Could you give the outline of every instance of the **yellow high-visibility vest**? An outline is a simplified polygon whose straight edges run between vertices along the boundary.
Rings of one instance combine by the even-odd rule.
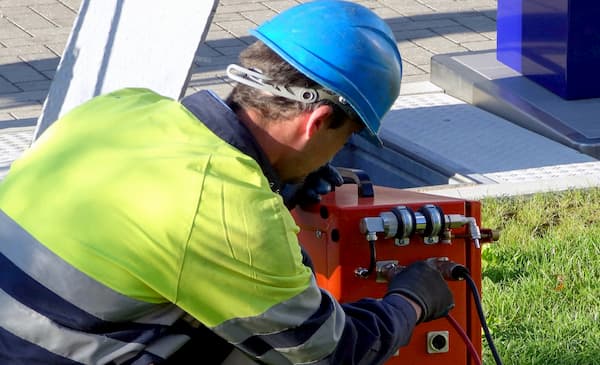
[[[74,109],[51,126],[13,166],[0,186],[0,209],[45,246],[74,267],[115,291],[135,299],[153,303],[173,302],[208,326],[213,327],[232,319],[258,316],[273,306],[296,296],[311,286],[311,270],[303,265],[296,234],[299,230],[278,194],[272,192],[257,163],[216,136],[181,104],[145,89],[123,89],[94,99]]]

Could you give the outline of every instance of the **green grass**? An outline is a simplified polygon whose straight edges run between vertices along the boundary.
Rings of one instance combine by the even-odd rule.
[[[600,189],[587,189],[509,198],[487,198],[482,201],[482,227],[501,229],[500,241],[483,247],[483,306],[494,341],[504,364],[585,365],[600,364]],[[495,364],[484,338],[484,365]]]

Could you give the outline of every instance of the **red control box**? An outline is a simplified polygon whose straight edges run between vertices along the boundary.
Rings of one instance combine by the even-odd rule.
[[[480,226],[480,202],[432,195],[378,186],[369,186],[370,193],[364,194],[360,185],[346,184],[323,197],[321,203],[305,208],[295,208],[292,213],[300,229],[299,240],[312,259],[319,285],[330,292],[341,302],[355,301],[365,297],[380,298],[385,294],[387,286],[386,279],[379,274],[377,268],[391,262],[405,267],[415,261],[443,257],[467,267],[479,290],[481,286],[481,253],[474,229]],[[398,355],[391,358],[386,364],[474,364],[465,343],[448,319],[443,318],[418,325],[408,346],[401,348]],[[465,281],[448,281],[455,300],[455,307],[450,313],[467,335],[481,358],[481,324],[469,289]],[[486,241],[487,230],[480,230],[483,235],[482,241]],[[373,245],[369,243],[369,238],[376,238]]]

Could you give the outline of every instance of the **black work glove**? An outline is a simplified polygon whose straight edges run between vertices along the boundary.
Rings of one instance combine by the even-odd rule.
[[[341,186],[344,182],[343,178],[336,168],[329,164],[326,164],[308,175],[302,183],[296,184],[288,184],[283,186],[281,193],[286,207],[291,210],[297,205],[304,206],[317,203],[321,200],[321,196],[330,192],[337,186]]]
[[[393,276],[389,283],[387,295],[395,293],[404,295],[418,304],[422,309],[422,314],[416,323],[427,322],[445,316],[454,306],[453,296],[440,272],[431,264],[424,261],[419,261],[410,265]]]

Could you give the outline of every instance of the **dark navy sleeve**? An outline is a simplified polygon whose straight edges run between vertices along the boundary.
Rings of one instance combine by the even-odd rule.
[[[400,347],[408,344],[412,335],[417,320],[415,311],[411,304],[400,295],[390,295],[382,299],[376,299],[366,298],[356,302],[341,304],[347,317],[342,337],[335,351],[321,363],[334,364],[379,364],[384,362],[396,353]],[[302,248],[303,264],[308,267],[314,272],[312,261],[308,253]],[[330,300],[330,296],[322,295],[323,300]]]
[[[382,364],[397,352],[400,347],[408,344],[412,335],[417,320],[415,311],[409,302],[401,296],[391,295],[380,300],[372,299],[364,299],[358,302],[341,304],[346,314],[346,323],[343,335],[335,351],[330,356],[328,363],[333,364]]]

